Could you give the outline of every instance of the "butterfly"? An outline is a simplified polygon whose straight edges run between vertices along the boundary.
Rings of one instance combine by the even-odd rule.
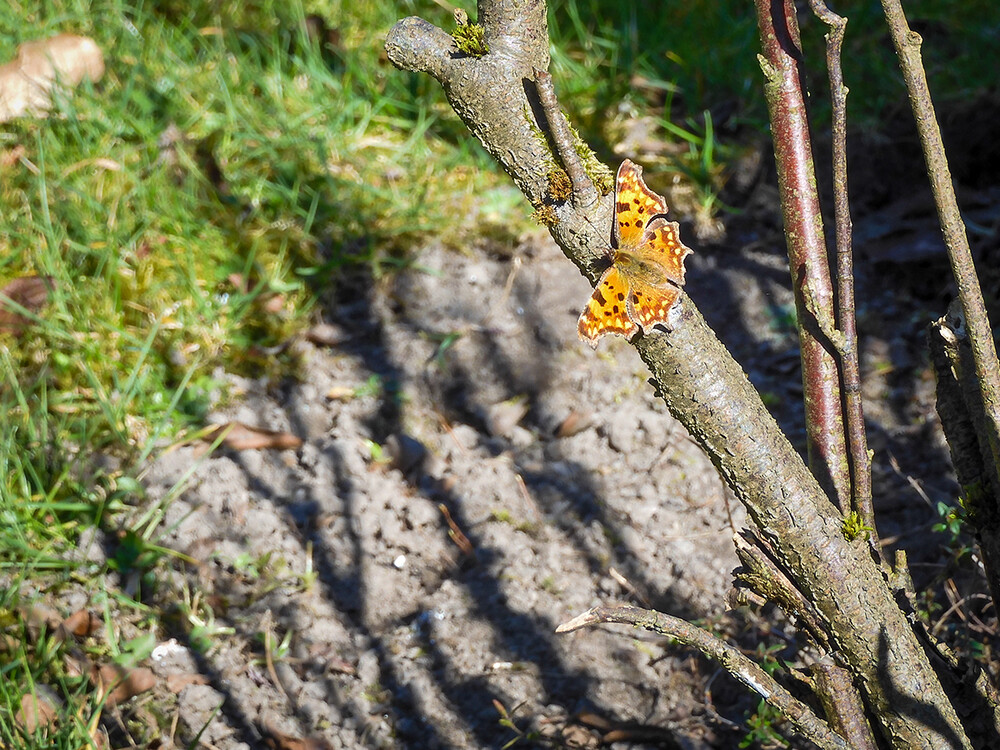
[[[608,334],[619,334],[629,339],[640,330],[647,334],[657,323],[666,323],[668,314],[678,297],[684,282],[684,260],[692,251],[680,241],[678,224],[664,219],[668,209],[664,198],[648,188],[642,178],[642,168],[626,158],[617,171],[615,195],[615,218],[613,229],[612,265],[604,271],[579,319],[578,335],[595,349],[600,338]]]

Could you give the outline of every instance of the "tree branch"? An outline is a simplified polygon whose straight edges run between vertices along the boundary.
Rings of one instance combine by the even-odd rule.
[[[841,531],[842,518],[775,423],[737,363],[711,331],[689,298],[682,292],[676,304],[672,331],[637,336],[633,343],[652,373],[652,383],[670,410],[700,444],[775,551],[777,559],[822,616],[839,651],[889,736],[902,738],[911,748],[968,747],[956,714],[865,546],[846,541]],[[544,5],[538,0],[479,0],[479,16],[490,52],[481,58],[461,57],[441,44],[441,31],[411,18],[398,23],[385,43],[391,61],[400,66],[440,72],[443,87],[453,107],[536,208],[548,199],[546,174],[557,163],[551,152],[533,83],[534,69],[545,69],[548,55]],[[570,201],[552,204],[556,219],[548,228],[556,242],[593,282],[597,278],[606,245],[606,234],[598,228],[612,226],[614,197],[605,196],[587,210]],[[423,58],[431,46],[449,59],[436,63]]]
[[[865,708],[847,670],[828,659],[810,665],[809,669],[814,686],[815,693],[819,696],[829,723],[839,734],[848,739],[853,750],[878,750],[875,740],[865,714]]]
[[[575,149],[573,136],[564,113],[559,106],[550,74],[540,70],[534,70],[537,91],[556,150],[570,180],[574,200],[584,207],[592,206],[599,196],[594,184],[586,174],[580,158]]]
[[[956,197],[942,140],[922,63],[920,51],[921,37],[909,28],[899,0],[881,0],[908,92],[951,265],[957,284],[971,352],[976,386],[979,392],[977,408],[982,417],[977,420],[978,436],[984,452],[984,469],[991,485],[991,498],[1000,497],[1000,370],[993,335]],[[1000,574],[996,567],[1000,560],[987,561],[995,605],[998,585],[994,582]],[[995,505],[989,511],[990,518],[1000,517],[1000,508]],[[995,525],[979,532],[997,534]],[[1000,550],[1000,535],[990,543]]]
[[[795,698],[758,665],[739,651],[706,631],[683,620],[653,611],[623,605],[596,607],[557,627],[556,633],[568,633],[585,627],[603,623],[620,623],[642,628],[678,641],[694,648],[717,663],[739,681],[757,693],[789,719],[804,736],[824,750],[850,750],[851,746],[813,713],[808,706]]]

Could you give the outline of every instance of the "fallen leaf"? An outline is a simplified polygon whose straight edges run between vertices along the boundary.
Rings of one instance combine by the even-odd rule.
[[[0,151],[0,167],[9,168],[20,161],[28,151],[23,144],[19,144],[11,148]]]
[[[357,675],[357,671],[354,665],[344,659],[336,658],[332,658],[326,661],[326,665],[327,669],[332,672],[353,676]]]
[[[343,343],[347,338],[345,332],[339,327],[326,323],[321,323],[313,326],[306,332],[305,336],[308,341],[319,346],[334,346]]]
[[[248,286],[245,278],[242,274],[236,273],[232,273],[227,278],[230,284],[238,291],[245,294],[248,292]]]
[[[29,604],[18,605],[17,610],[27,627],[28,634],[32,641],[37,641],[43,630],[60,641],[63,637],[60,633],[61,617],[58,611],[41,601],[36,601]]]
[[[12,280],[0,290],[0,331],[5,330],[10,331],[19,336],[33,321],[14,307],[13,303],[32,313],[36,313],[44,307],[47,302],[49,292],[54,282],[52,277],[32,276],[27,276]]]
[[[102,619],[86,610],[78,610],[65,619],[62,623],[62,627],[75,636],[79,638],[85,637],[91,635],[100,630],[103,626]]]
[[[488,432],[495,437],[509,437],[514,428],[528,412],[529,406],[526,397],[518,396],[509,400],[491,405],[486,409],[485,420]]]
[[[285,304],[285,296],[280,294],[276,294],[266,300],[263,305],[263,309],[270,314],[275,314],[281,312]]]
[[[91,680],[100,693],[109,690],[105,699],[105,706],[112,707],[152,688],[156,683],[156,677],[149,668],[138,668],[129,672],[119,665],[111,664],[105,664],[92,670],[91,675]]]
[[[224,424],[210,427],[199,439],[210,443],[216,441],[222,435],[222,445],[234,451],[273,448],[281,450],[288,449],[298,449],[302,444],[302,440],[289,432],[274,431],[251,427],[239,422],[232,421]]]
[[[277,731],[270,723],[262,723],[261,729],[264,736],[264,743],[273,750],[330,750],[331,745],[324,740],[316,738],[303,739]]]
[[[169,690],[174,693],[179,693],[186,687],[192,685],[206,685],[210,683],[209,678],[203,674],[195,673],[190,673],[186,674],[172,674],[166,677],[166,685]]]
[[[49,727],[54,724],[57,714],[56,709],[44,697],[27,693],[22,696],[19,710],[15,717],[15,722],[28,734],[32,734],[40,727]]]
[[[346,401],[354,397],[356,389],[350,386],[336,385],[330,388],[325,395],[327,399]]]
[[[593,419],[590,413],[572,410],[560,424],[556,431],[556,437],[561,439],[575,435],[589,428],[593,423]]]
[[[91,38],[68,34],[61,34],[46,39],[23,43],[18,47],[16,59],[0,67],[0,122],[27,115],[44,116],[51,105],[51,91],[57,83],[68,89],[72,89],[88,78],[95,82],[100,80],[105,71],[103,55],[97,44]]]

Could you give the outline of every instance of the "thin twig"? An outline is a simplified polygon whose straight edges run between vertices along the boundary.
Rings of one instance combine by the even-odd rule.
[[[995,479],[1000,465],[1000,372],[995,345],[965,229],[961,216],[943,144],[920,53],[921,37],[909,28],[899,0],[881,0],[908,91],[950,261],[957,284],[971,344],[976,375],[981,389],[983,412],[986,417],[988,448],[992,461],[991,470]]]
[[[822,617],[816,612],[815,608],[796,586],[788,575],[777,563],[769,553],[766,542],[758,536],[746,530],[733,537],[736,553],[742,564],[736,571],[736,579],[767,601],[776,603],[788,617],[793,619],[811,634],[816,643],[826,650],[831,649],[831,639],[825,628]]]
[[[853,510],[858,513],[864,526],[874,530],[871,536],[873,549],[878,549],[871,485],[871,461],[865,432],[857,336],[852,239],[852,222],[848,195],[846,110],[848,89],[844,83],[841,61],[843,40],[848,19],[835,13],[821,0],[810,0],[813,13],[831,28],[827,38],[827,65],[830,83],[832,110],[832,148],[833,182],[837,260],[837,297],[838,325],[841,335],[841,370],[845,403],[845,423],[851,479],[851,501]]]
[[[596,607],[558,626],[556,633],[565,633],[601,623],[620,623],[642,628],[676,640],[697,650],[720,665],[739,681],[754,691],[791,721],[804,736],[824,750],[850,750],[848,743],[815,715],[808,706],[795,698],[758,665],[735,648],[705,630],[683,620],[653,611],[625,605]]]
[[[583,168],[582,161],[574,146],[574,138],[564,114],[558,102],[550,74],[537,69],[534,72],[537,93],[548,124],[553,143],[561,161],[571,182],[574,202],[583,207],[593,205],[598,197],[598,192]]]

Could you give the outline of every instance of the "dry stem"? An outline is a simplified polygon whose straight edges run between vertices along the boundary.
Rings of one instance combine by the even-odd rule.
[[[795,698],[758,665],[739,651],[705,630],[678,618],[653,611],[625,605],[596,607],[558,626],[555,632],[565,633],[601,623],[620,623],[642,628],[676,640],[694,648],[717,663],[743,684],[753,690],[790,720],[800,732],[823,750],[850,750],[850,745],[814,714],[808,706]]]

